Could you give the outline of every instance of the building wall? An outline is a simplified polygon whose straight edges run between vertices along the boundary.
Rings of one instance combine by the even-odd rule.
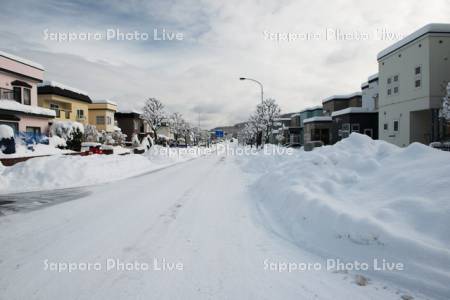
[[[114,114],[115,112],[110,110],[104,109],[89,109],[89,115],[88,124],[96,126],[97,130],[100,131],[113,132],[115,127],[114,120]],[[105,119],[105,124],[101,124],[97,123],[97,119],[98,115],[100,117],[104,117]],[[108,123],[107,118],[108,116],[111,120],[109,124]]]
[[[45,95],[40,94],[42,95],[38,95],[38,105],[42,107],[49,108],[52,103],[59,105],[62,110],[60,113],[60,117],[56,117],[55,120],[65,120],[76,121],[81,123],[85,125],[88,124],[89,114],[89,104],[85,102],[57,95]],[[77,110],[84,110],[84,119],[77,119]],[[69,110],[69,118],[67,118],[65,112]]]
[[[312,122],[304,124],[304,143],[317,140],[314,138],[316,138],[313,134],[314,130],[319,130],[323,132],[324,138],[320,139],[325,144],[330,144],[332,140],[332,122]]]
[[[343,137],[339,135],[339,130],[346,130],[343,128],[344,124],[349,124],[349,134],[352,132],[356,132],[361,134],[365,134],[365,130],[367,129],[372,131],[372,139],[378,139],[378,113],[374,112],[375,113],[351,113],[343,115],[335,116],[333,118],[333,135],[332,144],[342,139]],[[354,126],[352,129],[352,125],[354,125],[357,124],[359,128],[357,131]]]
[[[19,131],[25,132],[27,127],[39,127],[41,132],[41,134],[48,134],[49,124],[49,119],[44,117],[40,117],[25,115],[19,115],[20,119],[21,119],[19,123]]]
[[[445,93],[442,85],[450,79],[450,34],[432,34],[424,36],[384,57],[379,60],[379,127],[380,139],[390,142],[399,146],[406,146],[415,141],[426,143],[432,141],[431,130],[431,122],[427,122],[428,117],[431,113],[431,109],[438,109],[441,105],[441,100]],[[388,78],[399,75],[399,94],[388,95],[388,89],[394,86],[388,84]],[[394,121],[399,121],[399,130],[395,132],[393,127]],[[418,65],[422,68],[420,76],[415,74],[415,69]],[[415,87],[415,82],[418,78],[422,81],[420,87]],[[415,118],[411,119],[411,112],[423,111],[423,113],[415,114]],[[427,127],[419,130],[417,123]],[[387,130],[384,128],[387,123]],[[440,39],[444,43],[439,43]]]
[[[379,91],[379,87],[378,80],[374,80],[374,81],[369,82],[368,87],[364,89],[362,89],[362,104],[361,106],[366,109],[372,111],[378,109],[378,101],[379,95],[378,97]]]

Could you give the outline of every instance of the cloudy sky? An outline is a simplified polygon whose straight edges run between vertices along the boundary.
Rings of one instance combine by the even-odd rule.
[[[0,49],[41,63],[47,69],[44,77],[87,91],[93,99],[108,99],[116,101],[122,109],[139,108],[146,97],[156,97],[162,100],[170,111],[178,111],[194,124],[201,120],[202,127],[209,128],[219,125],[226,125],[245,120],[259,100],[259,89],[254,83],[237,79],[242,76],[258,79],[264,84],[266,98],[275,98],[285,112],[298,111],[308,106],[320,104],[322,99],[330,95],[354,92],[360,89],[360,84],[377,71],[376,55],[379,51],[427,23],[449,22],[450,8],[446,0],[396,0],[361,1],[355,0],[316,1],[288,0],[260,1],[256,0],[204,1],[175,0],[155,1],[106,1],[16,0],[2,2],[2,21],[0,25]],[[139,40],[124,40],[125,36],[113,32],[137,34]],[[68,33],[76,37],[75,41],[56,41]],[[183,40],[168,40],[172,33],[183,34]],[[161,39],[163,29],[168,34],[164,40],[155,40],[154,30]],[[91,34],[91,40],[80,40],[87,34]],[[288,35],[294,40],[277,39]]]

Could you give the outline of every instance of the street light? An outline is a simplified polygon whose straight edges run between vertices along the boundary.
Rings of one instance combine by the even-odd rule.
[[[250,78],[242,77],[238,78],[242,81],[243,80],[247,80],[252,81],[256,83],[260,86],[261,90],[261,108],[264,109],[264,92],[262,83],[257,80]],[[261,129],[261,146],[265,145],[264,144],[263,132]]]
[[[247,80],[252,81],[256,83],[260,86],[261,90],[261,104],[263,104],[264,96],[264,92],[262,83],[254,79],[250,78],[241,77],[238,79],[243,80]]]

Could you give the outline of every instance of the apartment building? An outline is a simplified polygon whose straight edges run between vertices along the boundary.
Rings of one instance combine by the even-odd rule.
[[[379,127],[380,139],[390,142],[399,146],[406,146],[413,142],[418,142],[426,144],[438,140],[440,135],[439,114],[442,99],[445,94],[445,88],[450,80],[450,24],[430,24],[423,27],[379,53],[377,57],[379,69]]]

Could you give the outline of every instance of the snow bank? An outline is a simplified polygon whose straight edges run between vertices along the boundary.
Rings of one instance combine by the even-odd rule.
[[[0,193],[8,193],[43,190],[74,187],[99,184],[122,179],[130,177],[192,159],[198,157],[198,152],[193,149],[182,149],[166,148],[158,146],[154,146],[143,155],[95,155],[87,156],[57,155],[35,158],[14,165],[10,167],[4,167],[0,165]],[[114,153],[125,153],[124,149],[115,148]],[[35,145],[38,147],[51,147],[44,145]],[[18,156],[23,156],[22,151],[19,151]],[[63,150],[53,148],[55,152]]]
[[[258,200],[258,207],[273,229],[299,246],[310,250],[326,258],[338,258],[348,262],[368,262],[372,267],[374,258],[379,261],[398,262],[404,265],[405,271],[377,271],[372,268],[366,272],[371,277],[381,277],[413,290],[419,291],[433,298],[447,299],[450,294],[450,196],[450,154],[417,143],[402,149],[382,141],[374,141],[363,135],[354,134],[335,145],[316,149],[312,152],[296,151],[293,156],[271,156],[263,155],[241,158],[242,167],[257,177],[251,188]]]
[[[0,158],[11,158],[24,157],[39,156],[43,156],[59,154],[70,153],[75,152],[71,150],[64,150],[57,148],[58,144],[60,144],[63,142],[59,139],[55,139],[53,137],[49,139],[49,145],[41,144],[37,144],[33,145],[34,151],[27,148],[27,146],[19,141],[16,142],[16,152],[13,154],[8,154],[0,153]]]

